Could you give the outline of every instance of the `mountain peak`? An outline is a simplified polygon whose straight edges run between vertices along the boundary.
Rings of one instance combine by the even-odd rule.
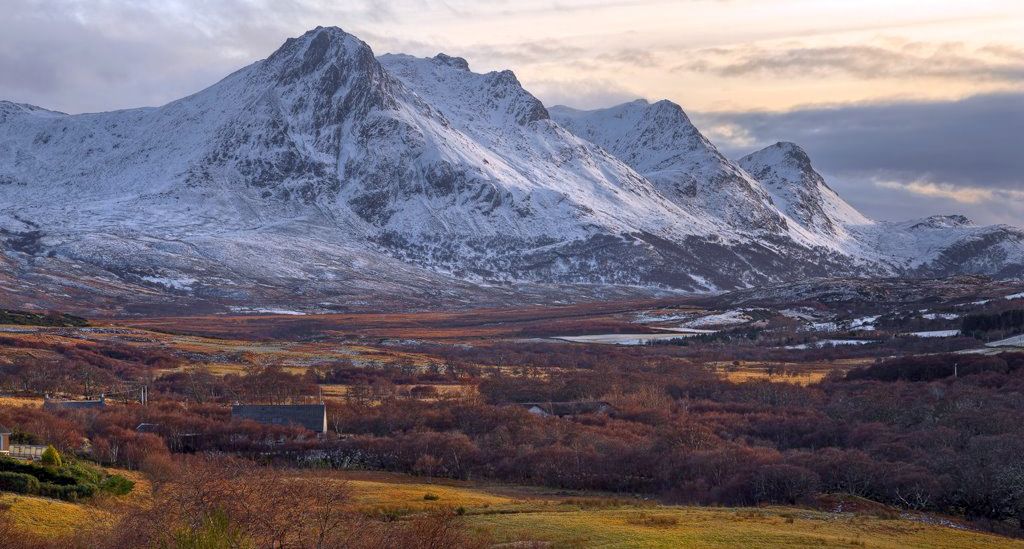
[[[419,58],[402,54],[384,54],[378,59],[388,73],[402,81],[408,88],[429,99],[447,117],[454,120],[464,116],[483,122],[501,125],[510,120],[520,125],[525,125],[550,118],[548,111],[538,99],[524,89],[514,73],[508,70],[479,74],[471,71],[466,59],[450,56],[442,53],[432,58]]]
[[[693,212],[713,212],[712,219],[746,229],[780,233],[786,230],[784,217],[772,209],[768,195],[749,175],[722,155],[693,124],[681,107],[672,101],[662,100],[652,103],[642,99],[604,109],[584,111],[559,109],[554,112],[555,121],[570,131],[599,145],[648,179],[661,194],[680,207]]]
[[[840,198],[827,184],[824,179],[814,168],[807,152],[797,144],[790,142],[778,142],[744,157],[738,161],[740,166],[763,184],[770,193],[775,204],[789,216],[813,233],[835,236],[841,234],[845,225],[869,225],[869,220]]]
[[[815,170],[808,154],[801,146],[791,142],[779,142],[750,154],[740,159],[739,163],[756,177],[767,168],[778,170],[783,168],[797,171],[797,180],[802,180],[807,184],[817,184],[819,179],[823,183],[821,176]]]
[[[362,43],[359,39],[338,27],[325,27],[319,26],[306,32],[300,36],[288,38],[270,57],[272,59],[284,55],[294,54],[299,51],[307,50],[314,43],[322,44],[326,45],[331,44],[342,44],[349,41]]]
[[[963,215],[935,215],[912,222],[911,229],[940,229],[964,227],[968,227],[974,225],[973,221]]]
[[[56,118],[69,116],[66,113],[50,110],[33,105],[0,100],[0,125],[19,119],[26,118]],[[0,176],[0,181],[4,180],[1,174]]]
[[[435,62],[454,68],[465,71],[471,71],[467,60],[461,57],[450,56],[444,53],[438,53],[433,59]]]
[[[794,154],[801,155],[806,157],[807,155],[806,151],[799,145],[795,143],[786,141],[780,141],[771,146],[772,147],[777,148],[788,154]]]
[[[339,27],[335,26],[318,26],[306,32],[295,40],[301,41],[311,41],[319,39],[336,40],[345,40],[350,39],[358,41],[356,37],[348,33]]]
[[[353,65],[357,70],[368,71],[373,69],[376,62],[371,48],[363,41],[337,27],[317,27],[296,38],[290,38],[266,60],[265,64],[280,68],[280,75],[283,82],[293,81],[306,75],[322,72],[329,67],[343,65]]]

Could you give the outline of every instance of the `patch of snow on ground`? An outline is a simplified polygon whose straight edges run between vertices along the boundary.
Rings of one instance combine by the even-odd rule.
[[[801,310],[793,309],[785,309],[778,312],[786,317],[801,320],[807,321],[811,321],[815,319],[814,315],[810,312]]]
[[[553,338],[559,340],[580,343],[609,344],[614,345],[641,345],[653,341],[682,339],[699,335],[695,333],[664,333],[662,334],[609,334],[574,336],[561,336]]]
[[[872,325],[881,315],[876,315],[852,320],[850,324],[851,328],[855,328],[867,326]]]
[[[960,314],[950,313],[928,313],[922,315],[922,318],[929,320],[935,320],[939,319],[948,320],[952,320],[960,318]]]
[[[960,335],[960,330],[938,330],[936,331],[931,331],[913,332],[906,334],[915,337],[930,338],[937,338],[954,337]]]
[[[706,329],[700,329],[677,327],[651,327],[653,328],[677,333],[681,333],[699,335],[713,334],[718,332],[720,330]]]
[[[809,327],[811,331],[826,332],[835,332],[839,330],[839,325],[835,322],[819,322],[817,323],[812,323]]]
[[[997,341],[988,343],[987,342],[986,346],[991,347],[1024,347],[1024,335],[1019,335]]]
[[[875,329],[874,322],[880,318],[880,314],[879,315],[871,316],[855,319],[850,322],[850,327],[851,331],[874,331]]]
[[[657,311],[645,311],[637,315],[635,319],[636,323],[644,324],[657,322],[678,321],[691,319],[696,315],[693,313],[680,313],[659,315]]]
[[[875,340],[859,340],[837,339],[830,339],[815,342],[811,344],[803,344],[783,347],[787,350],[794,350],[808,349],[812,346],[816,348],[821,348],[828,345],[835,346],[864,345],[878,342]]]
[[[681,325],[680,327],[689,328],[697,328],[709,326],[718,326],[743,324],[750,321],[751,317],[746,314],[743,310],[734,310],[718,314],[705,316],[692,320]]]
[[[1024,292],[1014,294],[1010,295],[1004,297],[1004,299],[1009,300],[1020,299],[1024,298]]]
[[[197,280],[193,278],[184,277],[176,278],[149,276],[143,276],[142,279],[152,283],[161,285],[170,288],[178,290],[191,290],[191,287]]]
[[[307,314],[304,312],[284,309],[274,308],[248,307],[230,307],[231,312],[246,313],[275,314],[282,315],[303,316]]]

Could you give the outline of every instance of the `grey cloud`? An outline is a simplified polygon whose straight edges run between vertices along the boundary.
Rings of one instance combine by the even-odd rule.
[[[0,97],[72,112],[77,112],[160,104],[201,89],[238,68],[270,53],[288,37],[296,35],[318,24],[331,24],[343,21],[370,22],[392,13],[387,2],[367,0],[328,4],[314,0],[229,0],[206,2],[201,0],[80,2],[75,0],[6,0],[0,20]]]
[[[637,99],[640,95],[608,80],[594,79],[596,80],[536,80],[525,83],[525,87],[540,99],[546,106],[563,105],[569,105],[574,108],[591,109],[606,107]]]
[[[587,55],[589,51],[584,48],[556,41],[547,41],[543,42],[527,42],[503,46],[485,45],[481,44],[467,48],[471,53],[472,57],[486,60],[492,63],[503,65],[521,65],[545,62],[553,62],[564,63],[568,60]]]
[[[649,50],[631,49],[623,49],[598,55],[596,59],[603,62],[632,66],[648,68],[653,67],[658,65],[658,56],[653,52]]]
[[[1021,134],[1024,127],[1024,96],[1023,92],[980,95],[956,101],[934,102],[898,102],[799,109],[781,112],[695,113],[693,119],[730,156],[737,157],[777,141],[795,141],[807,149],[818,169],[832,178],[854,204],[874,209],[874,214],[886,217],[911,205],[929,210],[920,213],[945,213],[967,209],[980,219],[1024,225],[1024,206],[1015,192],[1024,191],[1024,156],[1021,152]],[[968,191],[972,189],[987,191],[992,195],[973,203],[955,199],[954,193],[925,195],[916,183],[926,183],[953,190]],[[881,182],[894,182],[901,185],[883,186]]]
[[[554,12],[570,13],[619,7],[654,5],[664,3],[669,0],[585,0],[551,1],[479,0],[421,0],[423,7],[442,8],[453,14],[464,17],[484,14],[497,15],[511,15],[538,14]]]
[[[995,44],[977,49],[968,49],[957,43],[926,44],[918,43],[903,43],[886,45],[858,45],[823,47],[810,47],[797,45],[775,48],[752,46],[706,49],[695,52],[693,61],[674,69],[713,73],[728,77],[749,76],[792,77],[846,74],[866,79],[902,77],[963,78],[1014,81],[1024,80],[1024,50],[1006,45]]]
[[[946,196],[919,192],[912,188],[913,182],[900,182],[829,173],[825,172],[825,176],[833,188],[853,205],[873,218],[887,220],[905,220],[935,215],[962,214],[980,224],[1007,224],[1024,228],[1024,201],[1011,191],[994,191],[991,197],[976,201],[963,201]],[[964,188],[949,186],[958,192],[962,192]]]
[[[609,67],[631,67],[650,68],[658,65],[658,56],[653,52],[631,48],[613,50],[596,53],[591,49],[557,41],[545,41],[503,45],[488,45],[482,44],[465,48],[471,61],[491,67],[519,67],[552,63],[565,66],[571,65],[578,69],[596,72]]]
[[[517,3],[499,0],[484,2],[422,0],[325,2],[321,0],[224,0],[212,3],[201,0],[112,0],[100,3],[85,3],[78,0],[7,0],[0,18],[0,99],[29,103],[68,112],[83,112],[162,104],[205,88],[235,70],[269,54],[285,40],[317,25],[337,24],[374,44],[375,50],[428,55],[451,49],[443,37],[429,43],[374,31],[374,22],[385,20],[401,21],[414,13],[441,12],[549,9],[554,10],[580,9],[584,4]],[[591,50],[555,40],[503,45],[480,45],[446,52],[469,58],[472,66],[487,70],[513,68],[546,63],[575,63],[578,67],[595,69],[613,64],[649,65],[654,57],[640,50],[609,51],[596,58]],[[585,2],[590,8],[621,4],[621,2]]]

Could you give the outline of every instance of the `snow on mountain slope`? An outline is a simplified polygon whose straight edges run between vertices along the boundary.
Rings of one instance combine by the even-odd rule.
[[[827,185],[823,177],[814,170],[809,157],[803,149],[793,143],[779,143],[740,159],[738,164],[764,185],[771,194],[773,201],[784,213],[807,229],[817,234],[840,238],[847,237],[845,227],[849,225],[869,225],[873,223],[841,198]]]
[[[744,230],[779,234],[787,231],[786,219],[771,205],[770,198],[762,185],[725,157],[694,126],[680,107],[668,100],[650,104],[643,99],[610,108],[591,111],[581,111],[562,106],[550,108],[551,115],[560,124],[576,134],[603,147],[649,179],[667,197],[697,215],[710,214],[723,220],[730,226]]]
[[[780,175],[766,186],[720,154],[672,103],[633,104],[592,114],[544,107],[509,71],[475,74],[462,59],[441,55],[427,60],[391,54],[377,59],[366,44],[336,28],[318,28],[286,43],[268,58],[244,68],[203,91],[161,107],[74,116],[0,101],[0,285],[19,296],[100,296],[112,303],[183,297],[241,304],[335,307],[342,303],[367,303],[384,295],[417,301],[544,293],[543,284],[593,285],[578,292],[604,295],[626,286],[688,290],[728,289],[814,276],[892,274],[901,269],[953,268],[958,258],[980,272],[1006,272],[1019,267],[1017,233],[956,229],[963,236],[942,240],[950,231],[907,226],[905,242],[879,244],[870,224],[847,229],[852,246],[822,228],[820,218],[848,227],[855,214],[841,210],[839,198],[817,189],[834,207],[802,218],[794,189],[807,183],[782,160],[764,157],[763,168]],[[874,246],[888,251],[883,258],[852,252]],[[923,261],[918,249],[926,243],[939,243]]]
[[[660,191],[696,215],[719,216],[746,234],[785,233],[792,242],[818,249],[820,254],[837,253],[850,260],[852,268],[865,268],[877,274],[911,273],[929,276],[944,276],[960,273],[1018,276],[1024,267],[1024,249],[1021,229],[1007,226],[978,227],[957,216],[940,217],[897,223],[872,221],[843,200],[814,168],[805,150],[792,143],[778,143],[733,162],[726,159],[693,125],[678,106],[666,101],[652,104],[639,100],[606,109],[583,111],[562,107],[549,108],[552,118],[580,136],[597,143],[651,180]]]
[[[928,276],[946,276],[956,274],[987,274],[1001,276],[1018,276],[1024,263],[1024,230],[1007,226],[977,226],[962,216],[939,216],[902,222],[876,222],[863,215],[837,195],[814,168],[808,155],[801,147],[791,143],[778,143],[743,158],[738,163],[772,193],[773,200],[788,216],[816,234],[832,238],[851,256],[890,267],[896,272],[913,273]]]
[[[597,261],[611,261],[624,270],[649,269],[644,282],[704,290],[734,285],[725,271],[739,267],[742,286],[765,276],[773,276],[776,261],[785,256],[796,271],[819,270],[843,258],[829,257],[829,251],[809,252],[808,239],[793,239],[783,215],[774,210],[761,186],[710,147],[716,161],[722,162],[757,197],[757,206],[743,205],[746,215],[731,216],[736,220],[750,221],[752,208],[759,207],[770,220],[754,231],[731,224],[724,213],[730,194],[716,190],[718,208],[700,208],[679,199],[619,159],[550,119],[548,110],[521,86],[511,71],[474,74],[465,60],[442,54],[426,60],[405,55],[386,55],[379,58],[384,67],[443,114],[457,130],[500,157],[500,161],[548,190],[581,188],[614,189],[628,183],[625,189],[643,199],[616,192],[631,202],[614,216],[627,223],[618,230],[627,237],[626,243],[603,240],[598,246],[605,251]],[[563,271],[591,272],[591,260],[568,264]],[[594,212],[610,212],[606,206],[586,196],[582,201]],[[674,116],[682,110],[667,111]],[[639,266],[637,260],[651,264]]]
[[[900,272],[920,276],[939,277],[960,274],[981,274],[1007,278],[1018,278],[1024,276],[1024,230],[1007,225],[979,226],[961,215],[932,217],[902,222],[879,222],[872,226],[854,227],[859,233],[857,237],[864,247],[875,252],[875,257],[892,265]]]
[[[490,216],[503,215],[526,220],[527,227],[473,227],[473,234],[489,229],[502,233],[561,236],[567,227],[551,227],[548,222],[580,216],[608,230],[619,232],[649,231],[673,236],[706,235],[716,227],[712,221],[693,217],[662,197],[642,177],[613,157],[552,123],[543,104],[523,89],[510,70],[483,75],[470,72],[465,60],[441,55],[432,59],[421,59],[400,55],[387,55],[379,58],[384,67],[442,115],[450,131],[457,134],[462,150],[452,155],[454,162],[485,175],[498,200]]]
[[[508,72],[475,76],[451,58],[431,61],[429,81],[425,65],[406,60],[410,86],[384,69],[364,43],[338,29],[317,29],[290,41],[265,60],[243,68],[210,88],[162,107],[72,116],[9,103],[0,103],[0,238],[19,279],[52,281],[63,272],[89,279],[68,284],[88,287],[99,278],[107,290],[131,293],[138,287],[228,299],[274,294],[273,288],[299,288],[310,300],[371,286],[389,274],[414,280],[409,288],[443,280],[448,275],[470,280],[644,285],[697,290],[750,285],[777,276],[792,242],[759,242],[713,218],[695,216],[659,193],[647,180],[614,157],[549,120],[543,107]],[[792,258],[792,271],[825,269],[810,257]]]

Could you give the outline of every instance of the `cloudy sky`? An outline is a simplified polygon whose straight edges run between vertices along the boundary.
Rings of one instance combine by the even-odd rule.
[[[210,85],[233,70],[266,56],[288,38],[318,25],[336,25],[363,38],[377,51],[432,55],[442,51],[467,58],[475,71],[512,68],[526,87],[547,103],[595,108],[641,97],[677,101],[724,151],[735,157],[782,139],[802,144],[839,193],[871,216],[889,220],[960,211],[981,222],[1024,223],[1024,2],[1013,0],[289,0],[4,0],[0,20],[0,98],[76,113],[162,104]]]

